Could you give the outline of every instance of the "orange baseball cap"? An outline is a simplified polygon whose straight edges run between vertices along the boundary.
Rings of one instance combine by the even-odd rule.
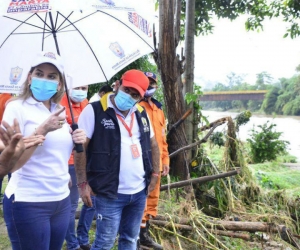
[[[130,87],[136,89],[142,97],[143,97],[149,85],[149,80],[147,76],[142,71],[133,69],[125,72],[122,77],[122,85],[126,87]]]

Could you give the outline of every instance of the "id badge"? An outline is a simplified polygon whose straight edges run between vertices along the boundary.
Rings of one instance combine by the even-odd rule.
[[[132,144],[130,147],[131,149],[132,157],[135,159],[141,156],[140,155],[138,148],[136,144]]]

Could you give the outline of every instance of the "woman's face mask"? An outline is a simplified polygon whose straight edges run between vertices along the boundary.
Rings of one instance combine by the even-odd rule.
[[[39,101],[46,101],[51,99],[57,92],[59,82],[55,80],[48,80],[48,79],[32,77],[31,82],[30,88],[32,92],[34,98]]]
[[[72,101],[76,103],[80,103],[81,102],[87,98],[87,91],[81,90],[82,89],[75,90],[77,89],[72,89],[70,97]]]

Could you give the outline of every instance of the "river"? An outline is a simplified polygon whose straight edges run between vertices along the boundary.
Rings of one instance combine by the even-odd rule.
[[[283,133],[280,139],[285,140],[289,142],[289,153],[294,156],[300,161],[300,116],[282,116],[276,115],[278,116],[258,115],[252,114],[252,116],[247,124],[241,126],[238,133],[240,140],[244,141],[251,136],[249,135],[252,128],[265,123],[269,121],[276,124],[275,131]],[[207,117],[210,123],[220,118],[230,116],[234,118],[240,113],[229,112],[225,112],[209,111],[205,110],[201,112]],[[225,125],[223,125],[216,129],[216,131],[221,131]],[[259,131],[259,128],[255,129]]]

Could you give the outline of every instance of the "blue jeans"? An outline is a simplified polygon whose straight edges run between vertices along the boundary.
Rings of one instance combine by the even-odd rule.
[[[78,189],[76,185],[77,183],[75,170],[74,165],[69,165],[69,173],[71,177],[72,182],[72,186],[70,188],[70,193],[71,211],[69,223],[69,226],[66,235],[65,239],[67,244],[67,249],[70,250],[75,250],[79,248],[79,244],[75,233],[75,216],[78,205],[78,201],[79,197]]]
[[[90,229],[91,225],[95,215],[96,210],[95,209],[95,196],[91,196],[92,204],[93,202],[93,207],[89,207],[84,204],[82,206],[77,228],[77,237],[79,245],[85,245],[89,244],[89,237],[88,233]]]
[[[14,202],[14,195],[12,195],[9,200],[4,194],[4,200],[3,204],[4,216],[9,236],[13,250],[31,250],[35,249],[52,250],[61,250],[68,226],[70,214],[70,199],[68,197],[60,201],[48,202]]]
[[[96,238],[92,246],[91,250],[108,250],[112,248],[118,232],[119,232],[118,249],[121,250],[136,250],[137,240],[139,234],[140,226],[145,206],[146,198],[146,191],[144,190],[132,195],[118,194],[118,199],[112,199],[102,195],[98,195],[95,197],[95,201],[97,216],[97,225]]]
[[[0,178],[0,196],[2,193],[1,194],[2,186],[3,178]]]

